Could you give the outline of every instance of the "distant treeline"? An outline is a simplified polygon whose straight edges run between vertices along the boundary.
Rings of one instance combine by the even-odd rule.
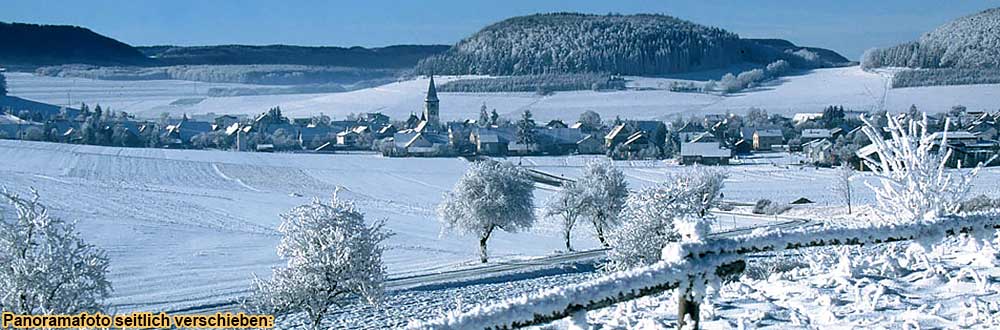
[[[398,74],[398,70],[338,67],[325,67],[294,65],[209,65],[150,67],[101,67],[85,65],[64,65],[58,66],[43,67],[36,70],[36,74],[44,76],[69,77],[108,80],[154,80],[171,79],[223,83],[235,83],[273,85],[336,84],[351,84],[374,79],[386,79]]]
[[[290,64],[316,66],[331,66],[369,68],[412,68],[419,60],[444,52],[450,46],[442,45],[400,45],[377,48],[351,47],[314,47],[279,45],[258,46],[240,45],[220,45],[218,46],[196,46],[192,47],[164,46],[136,47],[138,50],[153,58],[161,65],[170,66],[174,65],[273,64]]]
[[[510,76],[491,78],[465,79],[450,82],[440,85],[438,90],[444,92],[536,92],[540,94],[546,94],[558,91],[585,90],[616,90],[625,88],[625,80],[607,74],[593,73],[579,73],[577,74],[547,74],[516,76]]]
[[[892,88],[898,88],[928,86],[951,85],[988,84],[1000,84],[1000,69],[967,69],[942,68],[936,69],[905,70],[895,73],[892,79]]]

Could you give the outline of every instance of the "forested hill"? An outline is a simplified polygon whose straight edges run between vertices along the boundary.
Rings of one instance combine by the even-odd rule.
[[[83,27],[60,25],[44,25],[0,22],[0,66],[33,66],[72,63],[79,63],[101,65],[144,65],[150,62],[141,52],[126,44],[96,33]]]
[[[154,58],[162,65],[240,64],[286,64],[372,68],[411,68],[420,60],[446,51],[449,47],[444,45],[399,45],[376,48],[350,47],[313,47],[278,45],[259,46],[237,45],[221,45],[219,46],[201,46],[189,47],[165,46],[137,47],[146,55]]]
[[[796,46],[785,41],[744,39],[723,29],[701,25],[666,15],[647,14],[629,15],[600,15],[569,13],[555,13],[515,17],[490,25],[455,45],[445,53],[423,60],[417,67],[418,73],[512,75],[551,73],[603,72],[632,75],[656,75],[714,69],[745,62],[766,64],[783,58],[796,67],[835,66],[847,61],[842,56],[826,49],[820,52]]]
[[[866,52],[862,60],[862,65],[866,68],[891,67],[967,69],[1000,69],[1000,8],[993,8],[949,22],[924,35],[917,41],[906,43],[892,47],[873,49]]]
[[[186,47],[168,46],[134,47],[82,27],[61,25],[46,25],[0,22],[0,66],[24,69],[67,64],[85,64],[101,66],[150,66],[205,65],[282,64],[388,69],[410,69],[420,60],[446,51],[449,47],[445,45],[399,45],[375,48],[351,47],[313,47],[278,45],[261,46],[231,45]]]

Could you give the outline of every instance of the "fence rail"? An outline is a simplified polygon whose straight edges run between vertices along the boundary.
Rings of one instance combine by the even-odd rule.
[[[707,275],[722,276],[742,273],[746,254],[820,246],[877,244],[910,240],[938,242],[948,236],[964,233],[980,235],[994,234],[1000,226],[1000,213],[980,213],[945,217],[932,221],[904,224],[887,224],[858,227],[843,227],[825,226],[790,229],[762,229],[743,236],[711,238],[701,242],[676,243],[670,247],[677,252],[673,258],[666,254],[664,260],[652,265],[614,273],[581,283],[547,290],[491,304],[477,306],[466,312],[454,312],[439,318],[411,324],[409,329],[508,329],[545,324],[584,311],[592,310],[677,288],[684,290],[698,290],[703,286],[690,284],[706,280]],[[697,325],[698,306],[696,301],[681,301],[678,319],[683,322],[685,315],[690,315]]]

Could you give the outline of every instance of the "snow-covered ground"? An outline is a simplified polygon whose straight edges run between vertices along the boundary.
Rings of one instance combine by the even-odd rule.
[[[701,306],[702,329],[996,329],[1000,324],[1000,261],[997,254],[1000,240],[993,240],[992,246],[981,250],[971,247],[968,240],[954,237],[948,239],[932,254],[928,263],[921,262],[920,254],[907,254],[909,242],[862,247],[808,249],[766,258],[751,258],[747,270],[739,280],[723,286]],[[588,313],[586,319],[589,324],[599,329],[672,329],[677,327],[677,298],[674,291],[660,295],[642,298]],[[562,329],[568,326],[568,320],[554,323],[541,329]]]
[[[888,75],[861,71],[858,67],[813,70],[807,74],[785,77],[779,81],[751,91],[724,96],[694,93],[677,93],[664,90],[664,86],[676,79],[633,77],[632,86],[652,89],[605,92],[584,91],[560,92],[545,97],[530,93],[441,93],[440,115],[446,120],[476,118],[482,103],[502,114],[510,116],[529,108],[539,120],[559,119],[574,120],[584,111],[595,110],[605,118],[662,119],[677,115],[686,116],[709,113],[744,112],[751,107],[759,107],[773,113],[818,112],[828,105],[842,105],[853,109],[870,110],[884,98],[888,109],[902,111],[913,105],[930,112],[944,111],[957,104],[980,110],[994,110],[1000,107],[1000,85],[937,86],[886,90]],[[207,89],[214,86],[231,86],[235,84],[212,84],[181,81],[104,81],[66,78],[40,77],[24,73],[10,73],[8,78],[12,95],[53,104],[66,104],[70,98],[76,106],[79,102],[98,103],[145,117],[156,117],[165,111],[173,114],[226,113],[256,114],[279,105],[288,116],[303,117],[321,113],[341,118],[351,113],[380,111],[395,118],[404,118],[412,112],[421,112],[427,84],[426,77],[343,93],[248,96],[215,98],[206,96]],[[443,83],[457,77],[439,77],[438,82]]]
[[[463,159],[385,158],[370,154],[346,154],[326,155],[118,148],[1,140],[0,159],[8,160],[0,170],[0,186],[22,192],[34,186],[55,215],[78,222],[85,239],[107,250],[112,261],[111,278],[115,291],[110,302],[119,311],[142,309],[174,309],[227,301],[243,294],[253,273],[267,277],[280,260],[276,256],[278,214],[313,197],[327,198],[341,185],[341,196],[354,200],[370,218],[387,218],[387,227],[394,232],[385,258],[391,278],[474,266],[477,256],[475,237],[442,236],[433,209],[468,166]],[[727,200],[750,202],[763,197],[786,203],[801,196],[818,203],[791,210],[800,216],[830,215],[840,202],[828,190],[834,179],[832,170],[796,166],[794,157],[762,157],[753,165],[727,167],[730,176],[723,191]],[[579,280],[575,275],[559,275],[526,282],[494,280],[466,285],[428,288],[397,293],[390,298],[420,302],[437,309],[412,309],[412,316],[428,317],[459,302],[455,297],[496,297]],[[558,226],[541,220],[534,230],[522,234],[497,233],[489,242],[493,260],[519,260],[554,254],[562,248]],[[616,162],[625,172],[631,187],[638,188],[658,182],[664,173],[690,169],[667,162],[652,161]],[[585,162],[594,156],[509,158],[513,162],[569,178],[578,176]],[[1000,169],[986,169],[976,183],[973,192],[999,196]],[[716,230],[762,224],[760,220],[720,214]],[[362,308],[334,319],[359,321],[362,316],[384,319],[381,324],[400,324],[375,310]],[[585,226],[574,234],[574,247],[585,249],[598,247]],[[855,181],[859,204],[873,199],[861,182],[870,179],[863,175]],[[536,189],[536,205],[540,207],[553,192],[549,189]],[[478,301],[461,301],[470,306]]]

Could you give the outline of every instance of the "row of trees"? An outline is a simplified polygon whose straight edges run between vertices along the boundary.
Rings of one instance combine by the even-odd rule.
[[[734,93],[745,89],[757,87],[764,82],[775,79],[788,73],[791,69],[791,65],[786,60],[778,60],[769,64],[762,69],[758,68],[744,71],[736,75],[728,73],[722,77],[718,83],[713,80],[706,83],[704,87],[704,91],[716,91],[724,93]]]
[[[491,78],[463,79],[449,82],[439,86],[438,90],[442,92],[534,92],[543,95],[558,91],[589,90],[618,90],[625,89],[625,80],[608,74],[596,73],[550,73],[546,74],[519,76],[511,76]]]

